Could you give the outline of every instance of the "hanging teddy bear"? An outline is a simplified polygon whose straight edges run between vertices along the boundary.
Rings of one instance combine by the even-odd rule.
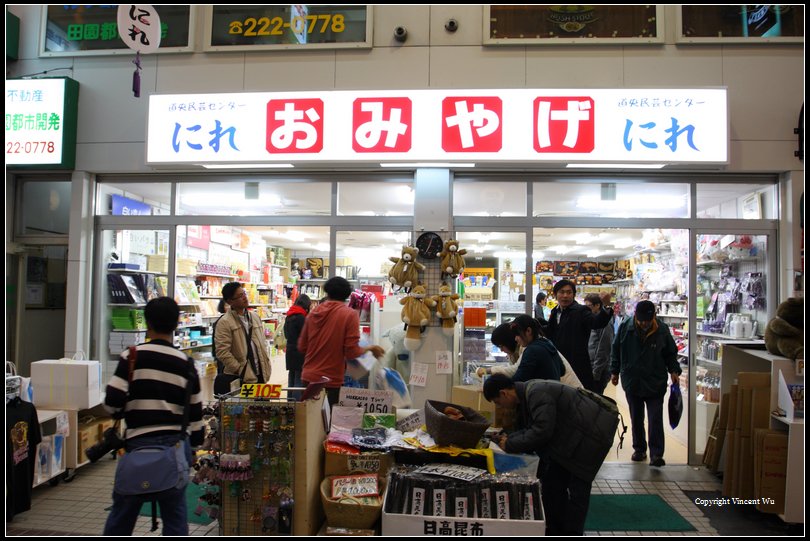
[[[421,345],[421,333],[427,325],[431,316],[430,309],[436,305],[433,299],[427,296],[427,292],[425,286],[421,284],[415,284],[407,296],[400,299],[400,304],[404,305],[401,313],[401,318],[405,325],[406,335],[404,341],[405,348],[410,351],[417,351]]]
[[[397,286],[402,289],[407,293],[417,283],[418,277],[418,272],[424,271],[425,266],[417,262],[418,248],[411,246],[403,246],[400,258],[394,257],[389,257],[389,260],[395,264],[389,272],[389,281],[393,286]]]
[[[443,277],[448,276],[455,279],[464,269],[465,263],[463,256],[467,253],[466,249],[459,249],[459,243],[457,240],[449,239],[444,242],[444,247],[441,253],[440,251],[441,261],[440,267]]]
[[[436,304],[436,315],[441,320],[443,333],[447,335],[453,335],[454,326],[457,321],[458,310],[456,300],[459,299],[459,295],[452,292],[451,288],[446,284],[442,284],[439,288],[439,294],[434,296],[433,299]]]

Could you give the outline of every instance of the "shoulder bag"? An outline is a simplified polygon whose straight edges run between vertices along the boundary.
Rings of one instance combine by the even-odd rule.
[[[189,483],[189,465],[185,451],[186,431],[189,420],[189,409],[192,381],[190,376],[187,382],[182,426],[179,440],[171,445],[157,445],[138,447],[120,457],[116,469],[113,491],[123,496],[146,496],[172,489],[182,489]],[[129,380],[131,384],[137,349],[132,345],[129,357]],[[153,531],[157,529],[156,511],[153,500]]]

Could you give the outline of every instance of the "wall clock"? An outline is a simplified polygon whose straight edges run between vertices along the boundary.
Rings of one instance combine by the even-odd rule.
[[[434,259],[443,250],[443,241],[437,233],[433,232],[425,232],[419,236],[416,242],[416,246],[420,256],[426,259]]]

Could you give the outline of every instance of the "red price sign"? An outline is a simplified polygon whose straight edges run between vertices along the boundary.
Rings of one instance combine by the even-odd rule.
[[[281,392],[282,386],[279,384],[243,384],[240,393],[240,398],[267,399],[277,399],[281,397]]]

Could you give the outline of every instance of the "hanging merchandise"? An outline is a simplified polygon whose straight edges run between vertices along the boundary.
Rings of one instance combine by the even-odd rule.
[[[117,25],[120,38],[129,48],[136,51],[136,57],[133,63],[136,67],[133,77],[132,89],[134,97],[139,98],[141,82],[140,77],[141,66],[140,61],[140,53],[153,53],[158,50],[161,39],[161,22],[158,12],[150,5],[119,5],[117,13]]]
[[[443,332],[447,335],[452,335],[457,321],[458,308],[456,302],[460,298],[458,294],[453,293],[449,285],[442,283],[439,288],[439,294],[433,296],[433,300],[436,304],[436,315],[441,321]]]
[[[403,246],[401,253],[401,257],[392,257],[387,258],[395,264],[388,273],[389,281],[393,286],[397,286],[407,293],[417,284],[418,278],[418,273],[425,270],[425,266],[417,262],[416,258],[419,252],[417,248],[412,246]]]
[[[449,239],[444,242],[444,249],[438,254],[441,258],[440,268],[442,273],[442,277],[448,277],[455,278],[464,271],[465,263],[463,256],[467,253],[467,249],[459,249],[459,243],[457,240]]]
[[[292,404],[285,402],[256,402],[230,397],[220,403],[220,437],[223,453],[220,457],[218,478],[221,482],[219,496],[221,507],[220,519],[221,534],[226,535],[292,535],[293,506],[294,430],[295,409]]]
[[[408,296],[402,298],[399,303],[403,305],[401,313],[401,319],[405,323],[406,335],[404,342],[405,347],[410,351],[417,351],[421,345],[421,335],[430,320],[430,309],[436,304],[434,300],[427,296],[427,292],[425,286],[417,283],[408,294]]]

